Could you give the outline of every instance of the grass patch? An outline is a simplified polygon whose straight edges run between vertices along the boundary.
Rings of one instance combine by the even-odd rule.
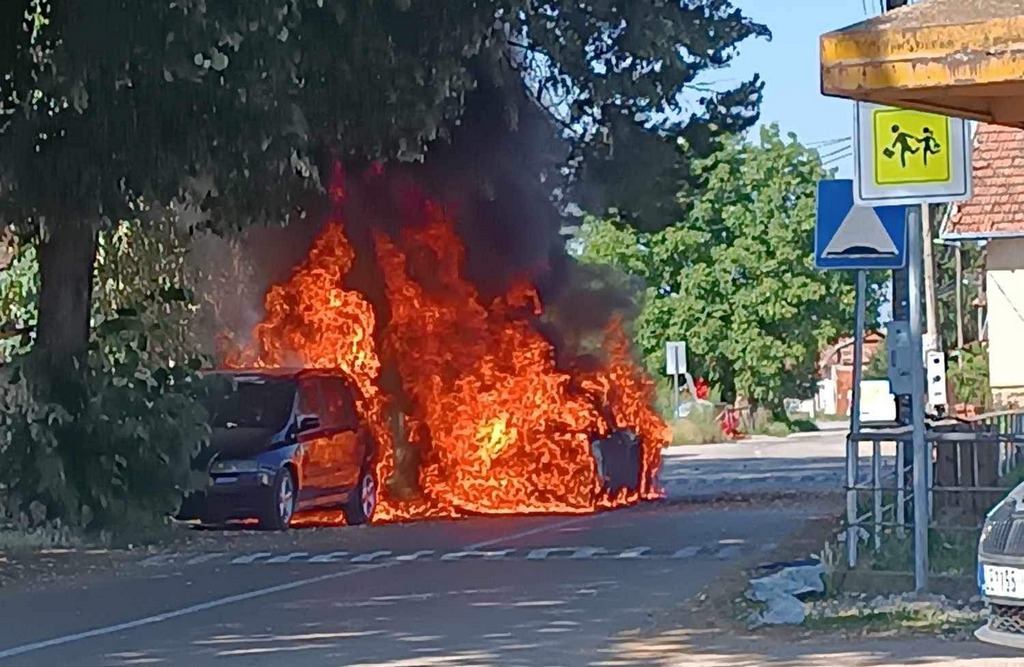
[[[672,425],[672,445],[697,445],[718,443],[727,441],[718,424],[713,420],[707,420],[691,414],[689,418],[675,421]]]
[[[953,529],[931,528],[929,532],[929,570],[932,574],[971,577],[975,576],[977,567],[977,546],[981,529]],[[859,551],[859,566],[872,570],[887,572],[914,572],[913,545],[913,527],[908,525],[902,536],[894,529],[883,530],[880,548],[876,551],[873,547],[871,538],[861,543]]]
[[[56,548],[69,548],[81,545],[81,540],[66,527],[60,528],[51,528],[47,527],[28,530],[5,529],[0,531],[0,552],[14,553]]]
[[[809,630],[826,633],[874,634],[894,632],[932,634],[960,633],[973,631],[979,624],[978,618],[972,614],[954,614],[928,609],[917,609],[909,608],[889,611],[853,610],[833,616],[816,617],[811,615],[805,620],[804,627]]]

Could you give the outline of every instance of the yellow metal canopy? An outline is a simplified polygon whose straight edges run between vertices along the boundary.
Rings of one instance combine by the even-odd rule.
[[[1024,0],[925,0],[849,27],[825,34],[820,38],[821,78],[822,93],[826,95],[939,113],[1024,128]]]

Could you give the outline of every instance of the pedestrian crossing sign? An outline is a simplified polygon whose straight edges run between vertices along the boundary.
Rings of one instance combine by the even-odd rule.
[[[968,200],[971,195],[971,148],[968,124],[964,120],[926,112],[857,102],[855,121],[854,198],[857,205],[874,206],[951,202]]]

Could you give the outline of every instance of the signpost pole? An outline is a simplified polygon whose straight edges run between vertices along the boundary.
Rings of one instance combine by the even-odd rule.
[[[853,379],[851,409],[851,434],[859,433],[861,426],[860,406],[861,402],[861,387],[863,372],[863,350],[865,334],[866,306],[866,272],[859,269],[856,273],[855,318],[853,368]]]
[[[678,419],[680,404],[680,398],[679,375],[680,368],[679,363],[679,350],[678,346],[672,346],[673,356],[673,420]]]
[[[921,593],[927,591],[929,564],[928,558],[929,526],[928,487],[930,459],[929,445],[926,438],[923,403],[925,390],[922,325],[922,303],[923,239],[920,207],[910,206],[907,210],[909,297],[909,314],[911,370],[911,414],[913,457],[914,566],[916,592]]]
[[[859,482],[859,442],[857,438],[861,428],[861,387],[863,371],[863,355],[866,302],[866,272],[858,269],[856,276],[853,371],[850,423],[850,432],[847,439],[846,461],[847,465],[847,554],[849,566],[853,568],[857,565],[858,513],[858,492],[856,487]]]

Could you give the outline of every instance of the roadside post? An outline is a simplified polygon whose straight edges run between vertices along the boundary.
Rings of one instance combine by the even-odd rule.
[[[858,532],[857,485],[859,481],[859,445],[854,437],[861,429],[861,385],[863,370],[863,346],[866,315],[866,279],[868,270],[899,269],[906,263],[906,206],[878,207],[856,206],[854,200],[854,183],[850,180],[825,180],[818,183],[816,210],[815,245],[815,267],[821,270],[855,270],[856,289],[852,401],[850,407],[850,435],[847,439],[846,471],[847,501],[847,562],[852,569],[857,564]]]
[[[687,371],[686,348],[685,342],[672,341],[666,343],[666,374],[670,375],[673,379],[673,420],[677,419],[680,406],[680,386],[679,381],[680,375],[686,375]]]
[[[922,205],[969,200],[971,196],[971,145],[968,127],[964,120],[930,113],[856,102],[854,126],[854,178],[853,197],[855,205],[881,207],[904,206],[907,238],[909,335],[911,367],[910,380],[913,465],[914,565],[916,592],[924,592],[928,586],[928,546],[931,511],[929,499],[932,459],[924,418],[925,384],[922,319],[923,271],[924,244],[932,241],[923,237]]]

